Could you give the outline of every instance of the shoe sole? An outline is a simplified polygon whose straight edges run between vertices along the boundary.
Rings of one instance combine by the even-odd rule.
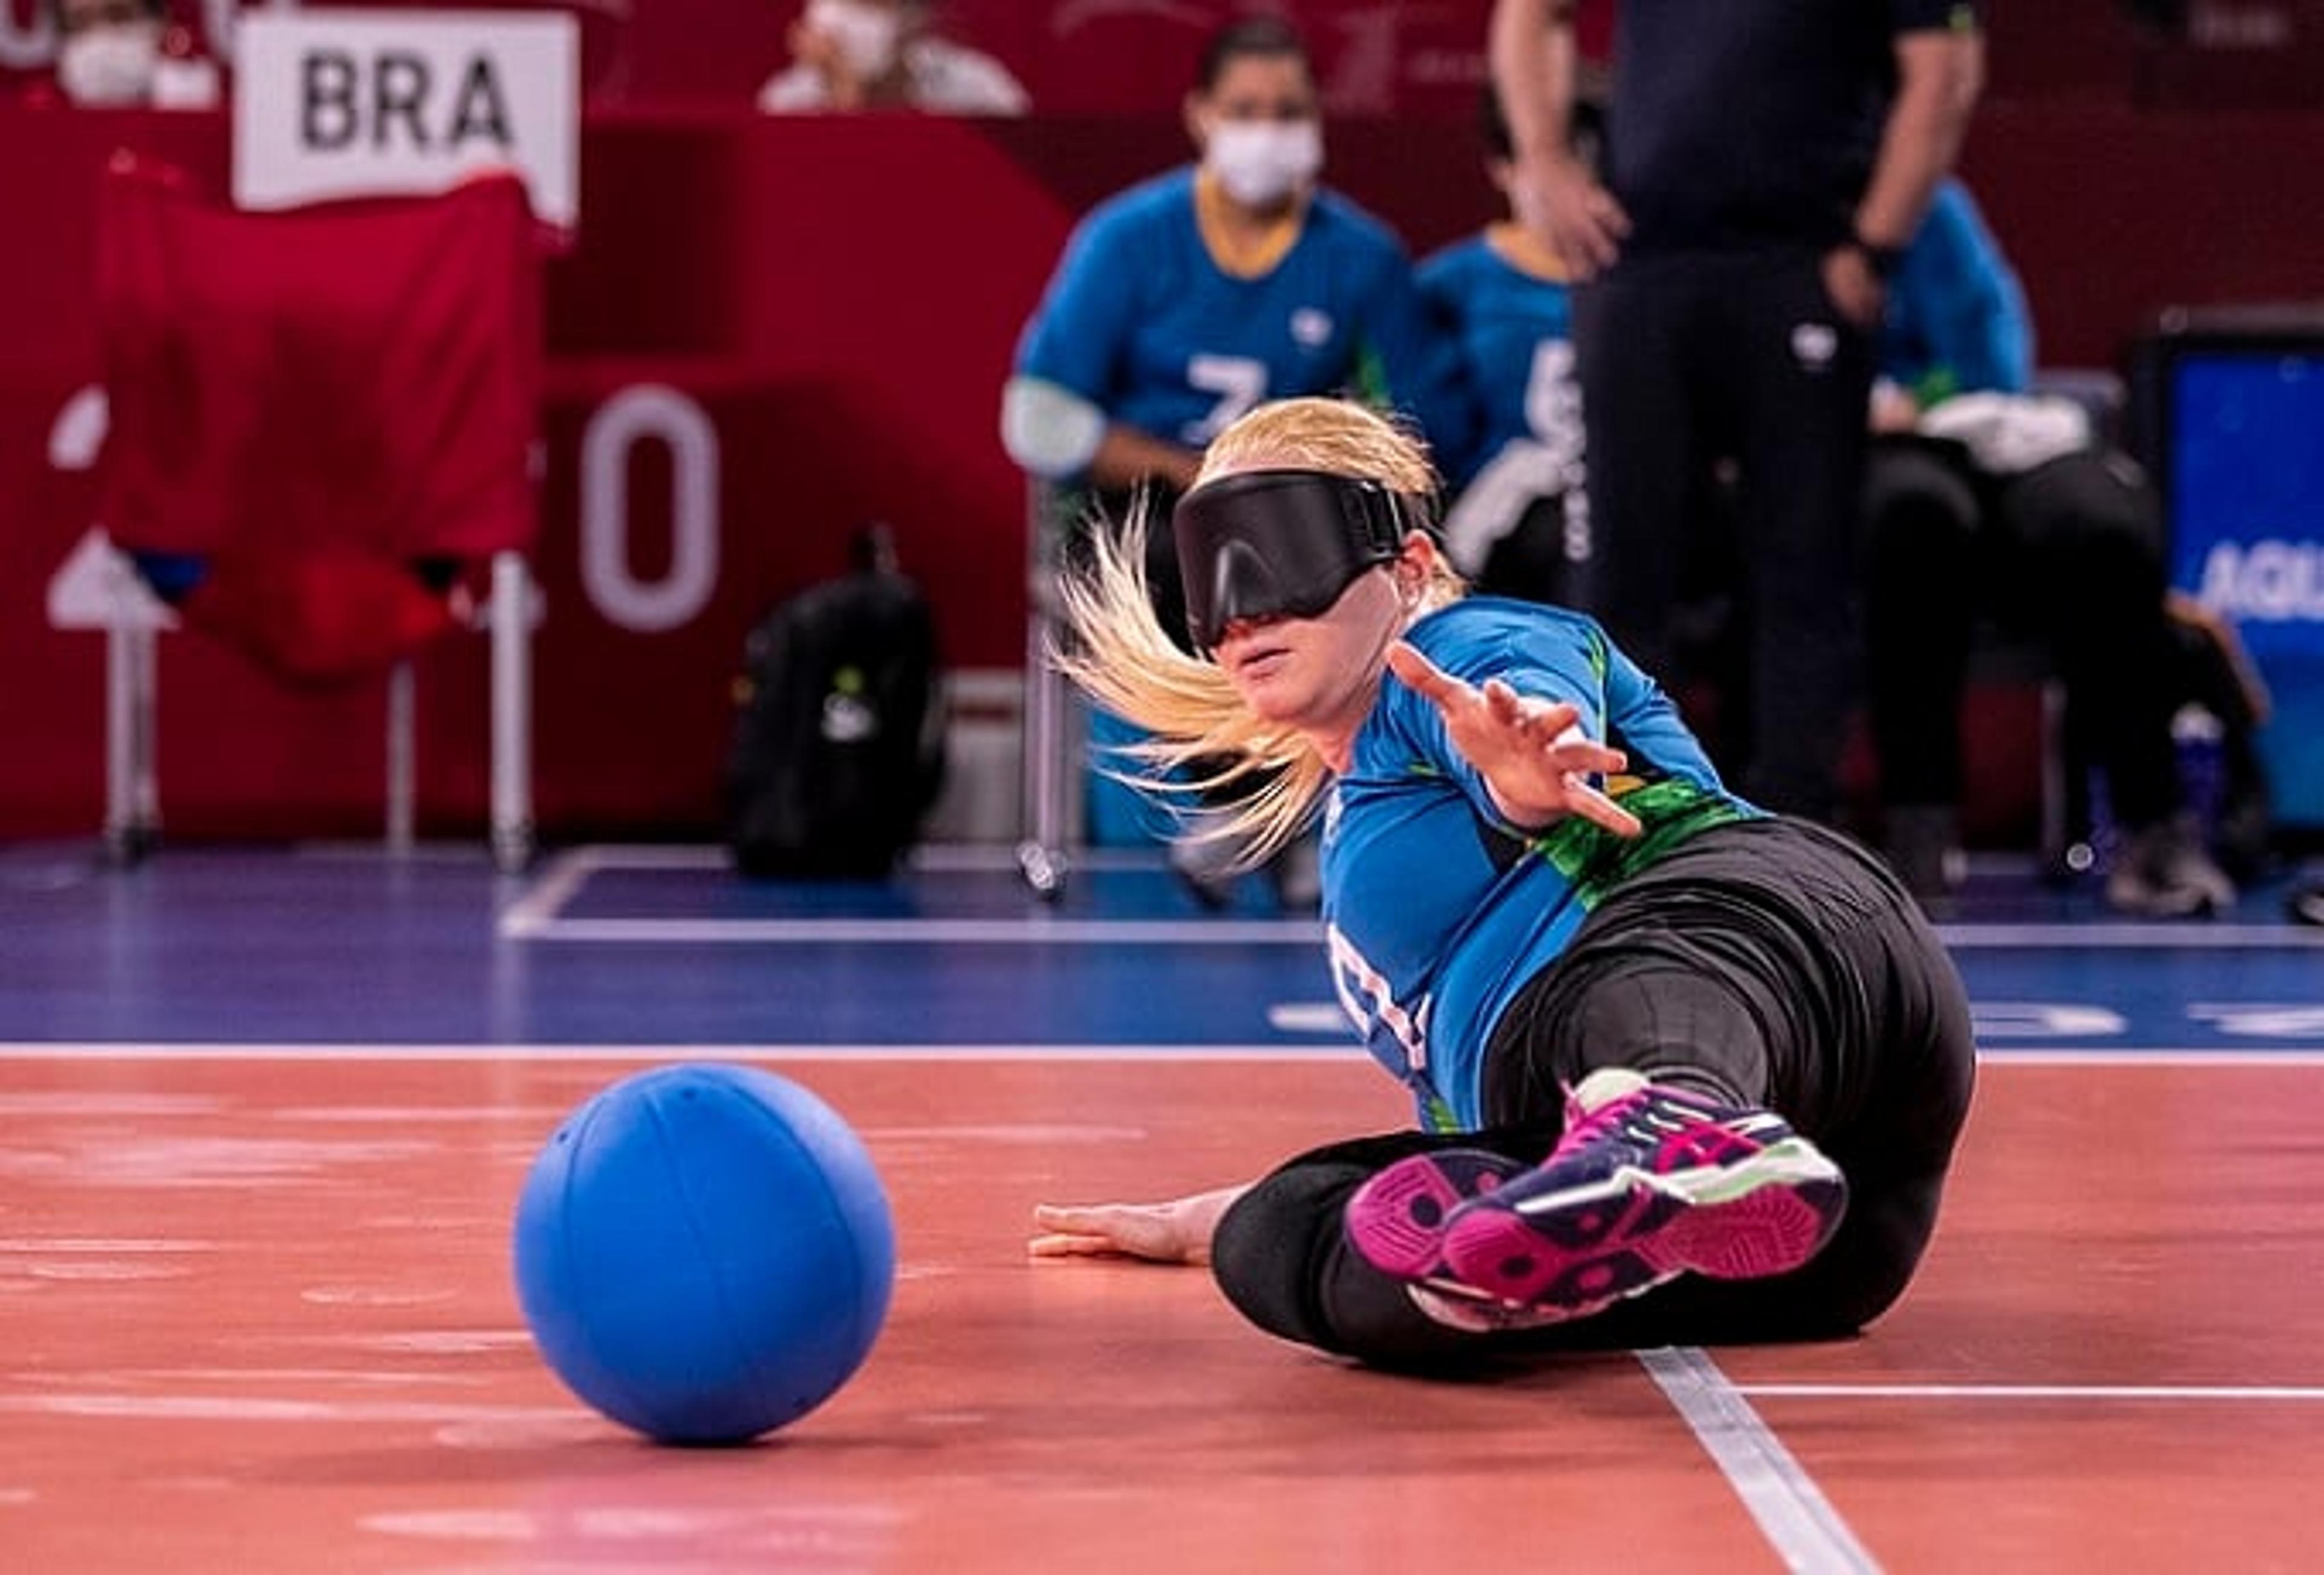
[[[1846,1183],[1836,1166],[1806,1141],[1791,1138],[1733,1165],[1659,1174],[1627,1168],[1605,1181],[1540,1197],[1492,1196],[1463,1208],[1443,1231],[1443,1265],[1454,1280],[1506,1302],[1578,1318],[1690,1272],[1728,1281],[1760,1278],[1789,1272],[1806,1263],[1830,1239],[1846,1206]]]
[[[1517,1162],[1480,1150],[1450,1149],[1409,1157],[1390,1165],[1368,1180],[1351,1197],[1343,1215],[1346,1237],[1360,1257],[1385,1274],[1411,1282],[1445,1276],[1443,1245],[1446,1223],[1457,1209],[1487,1194],[1526,1167]]]

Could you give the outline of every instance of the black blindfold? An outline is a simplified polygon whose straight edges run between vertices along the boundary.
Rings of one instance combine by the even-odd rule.
[[[1433,509],[1427,497],[1393,491],[1379,483],[1312,470],[1270,470],[1241,473],[1204,484],[1181,498],[1172,520],[1192,638],[1199,649],[1213,649],[1234,620],[1287,616],[1311,618],[1326,612],[1360,574],[1398,557],[1406,533],[1433,522]]]

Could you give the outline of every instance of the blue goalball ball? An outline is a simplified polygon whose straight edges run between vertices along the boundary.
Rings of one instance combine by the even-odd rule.
[[[830,1397],[865,1360],[884,1321],[895,1275],[893,1225],[888,1202],[865,1147],[835,1111],[801,1086],[761,1070],[724,1064],[685,1064],[634,1074],[603,1090],[567,1118],[533,1164],[515,1213],[514,1274],[522,1313],[547,1363],[576,1395],[613,1420],[664,1443],[742,1442],[792,1422]]]

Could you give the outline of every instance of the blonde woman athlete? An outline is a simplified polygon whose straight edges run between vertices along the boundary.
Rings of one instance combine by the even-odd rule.
[[[1118,1255],[1210,1265],[1229,1299],[1264,1330],[1379,1366],[1429,1368],[1504,1349],[1831,1338],[1856,1331],[1900,1295],[1928,1243],[1973,1078],[1969,1012],[1955,970],[1911,900],[1877,861],[1831,832],[1766,814],[1729,792],[1664,694],[1584,616],[1542,605],[1463,595],[1430,535],[1435,477],[1417,444],[1356,403],[1306,398],[1260,406],[1219,435],[1173,519],[1196,657],[1184,655],[1154,620],[1134,528],[1067,589],[1074,646],[1058,659],[1098,702],[1152,732],[1144,760],[1157,772],[1222,757],[1253,788],[1237,828],[1261,856],[1320,814],[1329,957],[1340,996],[1372,1055],[1413,1091],[1421,1129],[1339,1143],[1295,1158],[1259,1182],[1164,1203],[1038,1209],[1035,1256]]]

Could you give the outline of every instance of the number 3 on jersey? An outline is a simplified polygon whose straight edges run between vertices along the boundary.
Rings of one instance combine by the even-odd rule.
[[[1427,1068],[1425,1031],[1407,1010],[1395,1001],[1389,983],[1334,925],[1327,929],[1327,941],[1336,990],[1342,1005],[1377,1058],[1382,1051],[1381,1039],[1384,1034],[1402,1054],[1404,1074],[1420,1073]]]

